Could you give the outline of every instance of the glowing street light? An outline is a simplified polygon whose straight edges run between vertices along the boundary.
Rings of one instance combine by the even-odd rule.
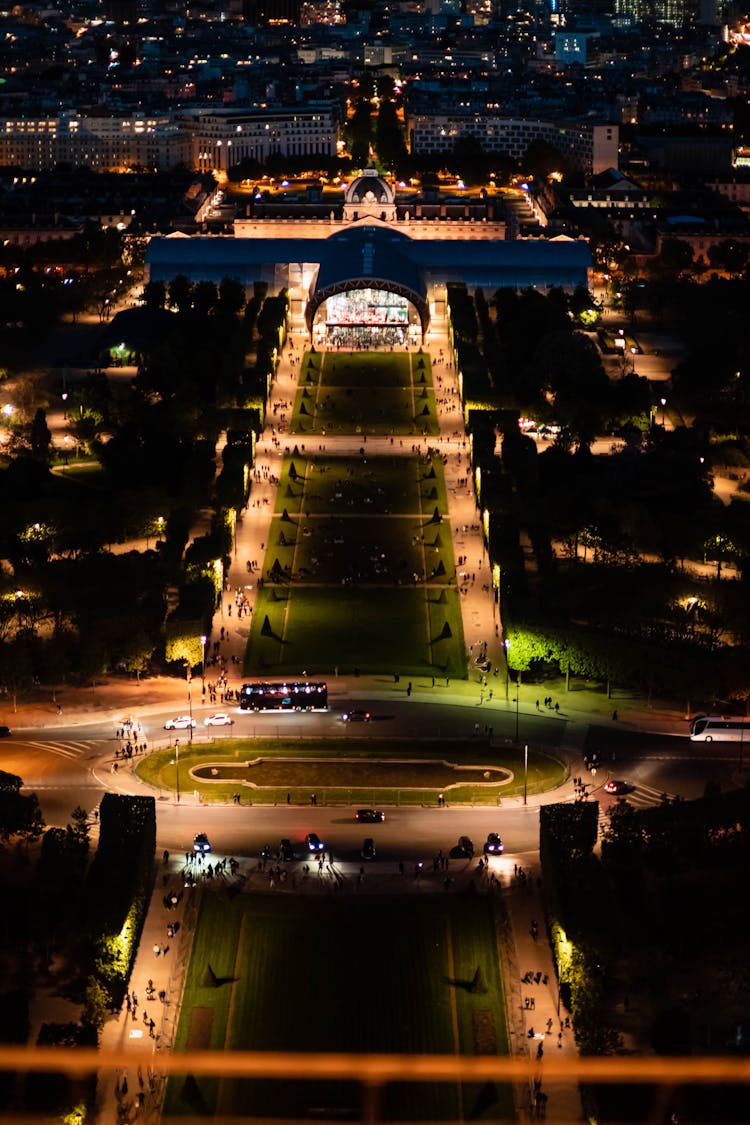
[[[203,633],[200,637],[202,660],[202,697],[204,700],[206,691],[205,682],[205,650],[208,637]]]
[[[505,654],[506,669],[505,684],[505,697],[507,703],[509,696],[509,675],[508,652],[511,644],[510,640],[506,638],[503,642],[503,646]]]
[[[180,791],[179,768],[179,737],[175,741],[175,756],[174,761],[176,772],[176,803],[180,804]]]
[[[662,426],[666,425],[665,424],[665,417],[666,397],[660,398],[660,402],[662,410]]]

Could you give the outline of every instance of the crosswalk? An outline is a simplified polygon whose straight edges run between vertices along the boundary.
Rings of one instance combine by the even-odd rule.
[[[665,791],[642,783],[636,783],[628,793],[618,799],[624,800],[630,805],[639,810],[662,805],[665,796],[672,799],[674,795],[665,793]],[[600,800],[599,819],[599,831],[609,826],[609,818],[608,811],[617,800],[613,798],[610,802]],[[605,798],[607,794],[602,793],[596,795]]]
[[[48,752],[67,759],[72,760],[83,758],[97,748],[101,749],[105,744],[96,740],[51,740],[19,740],[20,745]]]

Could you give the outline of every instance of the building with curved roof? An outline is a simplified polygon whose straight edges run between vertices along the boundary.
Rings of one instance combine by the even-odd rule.
[[[247,288],[262,280],[273,290],[288,289],[293,318],[304,321],[312,337],[322,344],[327,338],[343,345],[364,341],[362,333],[382,330],[382,340],[393,344],[424,339],[432,316],[444,315],[448,283],[459,282],[491,293],[500,288],[587,287],[591,260],[587,242],[565,238],[508,241],[488,223],[462,223],[457,228],[440,221],[413,223],[388,220],[394,199],[392,187],[368,170],[351,183],[344,198],[349,220],[343,223],[253,223],[251,228],[236,224],[235,237],[174,235],[151,238],[146,253],[146,279],[168,282],[180,273],[192,281],[209,280],[218,284],[225,277],[235,278]]]
[[[395,193],[388,183],[372,169],[366,169],[345,189],[343,218],[346,223],[375,218],[383,222],[392,222],[396,220]]]

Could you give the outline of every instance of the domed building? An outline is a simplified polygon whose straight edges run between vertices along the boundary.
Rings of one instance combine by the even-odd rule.
[[[356,177],[346,190],[344,197],[343,222],[348,223],[357,222],[361,220],[379,220],[385,223],[395,222],[397,217],[394,192],[388,183],[373,169],[365,169],[360,176]]]

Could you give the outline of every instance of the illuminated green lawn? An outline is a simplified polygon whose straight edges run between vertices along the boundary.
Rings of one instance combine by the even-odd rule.
[[[296,435],[330,433],[410,434],[435,435],[439,432],[429,356],[412,353],[306,353],[302,360],[299,383],[289,432]]]
[[[390,897],[358,896],[347,891],[335,897],[312,894],[227,897],[207,892],[201,904],[175,1044],[178,1053],[187,1049],[286,1051],[504,1054],[508,1052],[502,984],[498,968],[494,921],[488,897],[445,894]],[[361,1092],[355,1083],[195,1079],[190,1077],[169,1080],[165,1105],[166,1115],[270,1117],[282,1120],[306,1119],[325,1106],[327,1118],[359,1119]],[[510,1091],[500,1086],[489,1093],[470,1086],[404,1083],[385,1089],[381,1112],[385,1120],[510,1120],[514,1113]],[[469,987],[481,969],[481,987]]]
[[[337,667],[342,674],[357,668],[364,673],[384,672],[408,675],[429,674],[463,678],[466,672],[459,594],[455,588],[386,587],[358,588],[347,586],[315,587],[293,584],[289,586],[267,587],[258,592],[244,670],[249,675],[332,674]]]
[[[339,458],[307,457],[299,451],[284,459],[263,567],[265,588],[258,590],[244,670],[249,675],[299,674],[303,672],[332,674],[334,670],[439,675],[462,678],[466,675],[460,602],[456,586],[451,530],[447,520],[447,499],[440,457]]]
[[[181,740],[180,759],[176,764],[172,747],[152,752],[137,763],[138,777],[159,790],[175,791],[178,768],[181,792],[200,792],[202,802],[229,802],[240,787],[244,801],[260,804],[283,803],[288,792],[294,804],[307,804],[310,792],[316,792],[321,805],[384,807],[433,804],[439,791],[449,789],[449,804],[496,806],[503,801],[519,796],[524,790],[524,751],[507,746],[491,748],[477,740],[428,740],[421,742],[392,736],[363,738],[291,739],[285,735],[285,717],[272,713],[237,717],[233,737],[215,733],[209,743],[205,734],[197,730],[194,744]],[[462,766],[503,771],[502,784],[456,784],[456,772],[439,776],[439,784],[423,789],[426,779],[421,763],[440,759]],[[563,783],[567,772],[557,757],[531,750],[528,756],[526,782],[527,793],[547,792]],[[277,784],[269,780],[265,771],[254,789],[241,783],[249,777],[245,763],[260,759],[272,765],[278,759],[285,759]],[[539,736],[550,742],[561,737],[562,723],[540,717]],[[205,767],[207,763],[220,769],[221,776],[202,781],[193,771]],[[397,762],[397,779],[388,766]],[[371,733],[381,725],[376,723],[369,727]],[[411,773],[406,763],[417,763]]]
[[[436,457],[428,461],[414,457],[341,458],[309,457],[300,452],[284,459],[277,492],[276,512],[323,514],[423,514],[431,517],[436,506],[442,515],[447,515],[447,501],[441,460]]]
[[[353,581],[359,585],[380,585],[413,584],[415,574],[443,586],[453,582],[453,566],[450,536],[440,535],[439,530],[409,518],[350,516],[291,521],[273,520],[266,557],[266,569],[287,568],[294,581],[336,584]]]

